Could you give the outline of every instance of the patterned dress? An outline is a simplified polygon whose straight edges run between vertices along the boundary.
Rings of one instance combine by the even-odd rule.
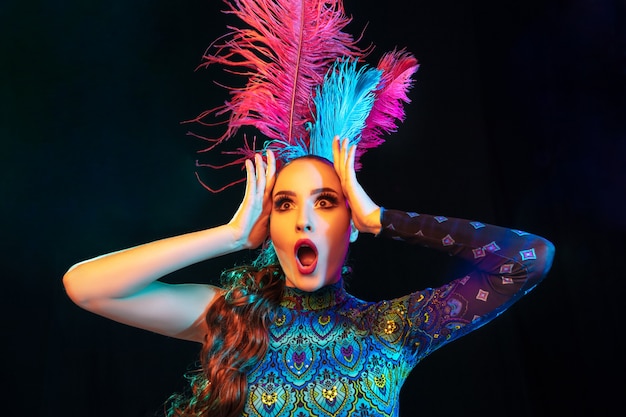
[[[341,282],[310,293],[288,287],[270,328],[270,347],[266,356],[249,376],[248,400],[244,412],[244,416],[275,417],[344,416],[398,416],[400,390],[409,373],[420,360],[438,348],[489,322],[535,286],[545,275],[550,267],[553,255],[553,244],[540,237],[525,232],[464,220],[383,209],[381,236],[435,248],[466,259],[475,265],[472,272],[439,288],[422,290],[396,299],[377,302],[365,302],[346,293]]]

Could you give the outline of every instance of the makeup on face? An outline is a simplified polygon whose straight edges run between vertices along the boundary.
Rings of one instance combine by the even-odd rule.
[[[343,195],[340,181],[332,165],[319,159],[309,158],[302,158],[293,161],[282,169],[277,177],[273,193],[273,208],[270,220],[270,234],[280,262],[286,276],[286,285],[308,291],[314,291],[326,285],[337,282],[340,278],[350,239],[350,213]]]

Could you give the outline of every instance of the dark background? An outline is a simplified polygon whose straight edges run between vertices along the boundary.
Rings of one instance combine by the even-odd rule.
[[[365,155],[360,180],[375,201],[386,207],[475,219],[534,232],[554,241],[558,252],[548,279],[493,323],[434,353],[415,369],[403,389],[402,416],[607,416],[612,408],[621,409],[626,391],[622,312],[626,226],[626,5],[620,0],[449,1],[445,2],[345,0],[346,11],[355,17],[348,30],[356,35],[367,25],[362,45],[377,44],[368,61],[374,64],[382,53],[398,45],[412,51],[421,62],[405,122],[384,146]],[[227,95],[211,81],[227,79],[218,69],[194,71],[206,47],[226,30],[221,1],[55,1],[24,2],[5,0],[0,6],[0,165],[3,171],[0,181],[4,382],[2,416],[142,417],[155,415],[168,395],[185,387],[182,374],[196,358],[199,345],[166,338],[102,319],[73,305],[64,294],[60,278],[72,264],[97,255],[152,240],[228,222],[244,191],[241,185],[215,195],[204,190],[195,178],[195,161],[204,143],[186,134],[190,127],[179,123],[221,102]],[[446,280],[453,269],[448,259],[430,251],[362,235],[350,252],[355,273],[349,291],[367,300],[393,297]],[[167,280],[214,282],[222,269],[253,255],[241,253],[185,269]],[[240,174],[199,169],[198,173],[207,183],[224,184]],[[216,162],[217,154],[200,160]]]

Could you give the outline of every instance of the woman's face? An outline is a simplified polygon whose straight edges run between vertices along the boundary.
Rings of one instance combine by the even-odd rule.
[[[350,212],[343,194],[340,181],[332,165],[316,159],[304,158],[295,160],[283,168],[277,176],[272,194],[273,206],[270,221],[270,234],[279,260],[286,276],[286,285],[311,292],[339,280],[351,237],[351,222]]]

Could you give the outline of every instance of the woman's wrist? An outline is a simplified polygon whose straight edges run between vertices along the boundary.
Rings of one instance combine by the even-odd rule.
[[[222,226],[228,233],[224,243],[228,248],[228,252],[235,252],[240,250],[249,249],[250,245],[248,241],[248,237],[242,230],[231,223],[228,223]]]
[[[363,231],[369,233],[376,235],[380,233],[382,226],[381,220],[383,209],[382,207],[378,207],[366,217],[366,223]]]

